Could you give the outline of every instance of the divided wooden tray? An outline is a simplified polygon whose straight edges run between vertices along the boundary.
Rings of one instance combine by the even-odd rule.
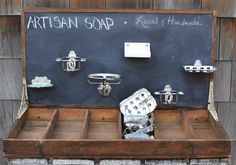
[[[155,140],[128,140],[122,139],[122,117],[118,109],[92,109],[70,108],[29,108],[20,119],[17,120],[13,126],[7,139],[3,139],[3,148],[5,156],[9,158],[21,158],[19,157],[30,158],[40,157],[49,158],[87,158],[91,159],[106,158],[196,158],[228,157],[230,154],[230,141],[222,126],[209,114],[207,110],[155,110],[153,114],[155,118]]]

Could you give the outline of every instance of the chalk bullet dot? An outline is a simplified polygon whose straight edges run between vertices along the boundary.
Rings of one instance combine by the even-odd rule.
[[[125,21],[124,24],[127,24],[127,21]]]

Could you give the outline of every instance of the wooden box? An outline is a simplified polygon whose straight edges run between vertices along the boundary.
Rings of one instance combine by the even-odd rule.
[[[207,64],[213,63],[216,16],[213,11],[165,10],[92,10],[66,9],[24,9],[22,16],[23,79],[25,88],[35,76],[44,75],[51,79],[54,85],[52,88],[34,89],[28,87],[23,98],[28,107],[21,117],[16,120],[7,138],[3,140],[3,150],[6,158],[79,158],[98,159],[109,158],[128,159],[201,158],[228,158],[231,153],[231,143],[221,124],[214,119],[207,109],[211,75],[199,73],[192,74],[184,72],[182,66],[198,59]],[[154,140],[131,140],[123,139],[123,119],[118,106],[121,101],[129,96],[138,89],[145,87],[152,93],[158,89],[162,89],[167,82],[176,88],[183,91],[185,95],[180,97],[178,103],[170,106],[160,105],[152,114],[155,120]],[[114,85],[110,96],[105,97],[98,94],[96,87],[87,83],[87,75],[96,72],[110,72],[119,73],[122,77],[121,85]],[[132,59],[123,57],[123,45],[125,41],[134,42],[150,42],[152,55],[150,59]],[[81,64],[79,72],[65,72],[55,60],[59,57],[63,57],[70,50],[74,50],[87,59],[87,63]],[[23,105],[20,110],[25,110]]]
[[[97,158],[183,158],[203,158],[228,157],[230,153],[230,142],[226,133],[219,123],[214,120],[207,110],[156,110],[153,114],[155,117],[155,140],[128,140],[122,139],[122,124],[121,115],[118,109],[89,109],[67,108],[49,109],[51,108],[29,108],[20,119],[17,120],[10,133],[7,139],[4,140],[4,152],[6,157],[11,158],[21,157],[23,158],[27,157],[62,158],[88,158],[92,159]]]

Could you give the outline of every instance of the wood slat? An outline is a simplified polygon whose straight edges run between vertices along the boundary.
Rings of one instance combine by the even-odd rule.
[[[105,0],[70,0],[70,7],[73,8],[105,8]]]
[[[191,139],[194,138],[194,134],[193,129],[191,126],[191,124],[185,111],[182,111],[182,124],[186,133],[187,138]]]
[[[235,129],[236,123],[236,110],[235,112],[236,103],[226,103],[220,102],[222,103],[218,103],[218,115],[221,123],[224,127],[231,139],[236,140],[236,133]]]
[[[160,158],[184,158],[188,157],[195,158],[195,157],[202,158],[227,157],[230,152],[230,142],[220,141],[210,141],[206,140],[198,141],[161,141],[141,141],[129,140],[117,141],[116,146],[114,141],[105,140],[93,141],[69,141],[61,140],[56,143],[53,141],[42,141],[44,148],[43,153],[45,157],[65,158],[111,158],[120,158],[124,159],[131,158],[141,159]]]
[[[59,109],[58,120],[65,121],[73,121],[78,120],[78,121],[82,120],[80,121],[84,120],[84,117],[87,111],[87,109],[69,108],[61,108]]]
[[[226,132],[223,128],[221,124],[219,123],[221,122],[215,121],[215,120],[211,114],[209,114],[209,122],[211,127],[218,139],[227,139],[225,138],[229,139],[229,138]]]
[[[231,88],[231,101],[234,102],[236,101],[236,61],[233,61],[232,64],[232,73]]]
[[[214,43],[213,43],[215,48],[214,53],[214,58],[215,60],[219,60],[219,54],[220,40],[220,30],[221,22],[221,18],[217,17],[216,18],[216,23],[215,27],[214,31],[215,29],[214,36]]]
[[[0,138],[0,164],[3,165],[8,165],[7,161],[4,157],[3,159],[3,151],[2,153],[3,148],[2,144],[2,140]]]
[[[232,151],[231,164],[234,165],[236,164],[236,141],[235,141],[233,142],[232,143]]]
[[[21,69],[21,60],[19,59],[0,59],[0,83],[0,99],[5,100],[17,100],[21,99],[22,82]]]
[[[154,0],[154,8],[157,9],[201,9],[201,0]]]
[[[106,0],[106,8],[124,8],[125,5],[124,4],[125,0]]]
[[[5,138],[12,124],[12,102],[10,101],[0,101],[0,139]]]
[[[54,133],[55,128],[57,123],[58,117],[58,111],[59,110],[55,109],[48,124],[45,132],[43,136],[44,139],[48,138],[52,138]]]
[[[219,59],[222,60],[236,60],[236,53],[235,55],[236,49],[236,19],[222,19],[221,24],[221,31],[220,36],[221,34],[220,41],[220,52]]]
[[[20,140],[4,139],[3,142],[3,152],[6,157],[10,157],[15,158],[17,157],[17,155],[22,157],[25,158],[27,154],[27,158],[32,158],[38,157],[36,158],[42,157],[42,145],[41,145],[39,140],[29,140],[23,139],[25,140]]]
[[[28,120],[43,121],[48,121],[50,120],[52,116],[54,111],[53,110],[52,108],[29,108],[26,113],[27,113],[27,116]]]
[[[20,14],[21,4],[21,0],[1,0],[0,3],[0,15],[18,15]]]
[[[20,17],[18,16],[0,16],[0,39],[1,43],[0,50],[0,58],[4,58],[21,57],[21,52],[20,33]]]
[[[90,121],[113,121],[111,122],[115,121],[118,121],[119,111],[115,109],[91,109],[89,115]]]
[[[106,0],[106,8],[140,8],[140,2],[142,1],[136,0]]]
[[[26,118],[26,114],[24,113],[21,117],[21,118],[16,120],[13,125],[13,126],[10,130],[8,137],[9,138],[16,138],[18,135],[20,131],[21,131],[25,124],[27,119]]]
[[[69,7],[69,0],[24,0],[23,2],[23,6],[26,7]]]
[[[85,113],[85,114],[82,125],[81,130],[80,138],[82,139],[86,138],[87,134],[88,127],[89,117],[89,113],[88,109]]]
[[[234,0],[216,0],[215,3],[215,7],[217,11],[218,14],[216,14],[220,17],[236,17],[236,1]]]
[[[217,0],[202,0],[202,9],[215,9],[215,4]]]
[[[142,2],[138,2],[140,3],[140,8],[145,9],[152,9],[153,7],[153,0],[138,0]]]
[[[217,70],[214,75],[214,89],[215,101],[230,101],[230,96],[231,74],[231,62],[229,61],[217,61],[215,64]]]

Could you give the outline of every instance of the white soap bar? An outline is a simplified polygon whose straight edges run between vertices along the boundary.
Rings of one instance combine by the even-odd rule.
[[[125,42],[124,45],[124,57],[133,58],[151,58],[150,43],[146,43],[132,42]]]

